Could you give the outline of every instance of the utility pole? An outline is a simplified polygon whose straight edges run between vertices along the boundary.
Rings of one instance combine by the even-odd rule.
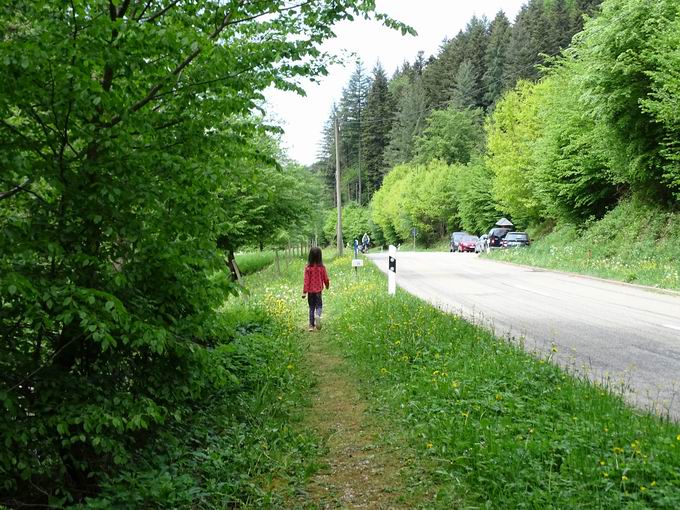
[[[342,220],[341,186],[340,183],[340,152],[339,143],[340,143],[338,119],[337,120],[337,112],[334,121],[335,142],[336,158],[336,191],[337,213],[337,245],[338,255],[342,257],[343,251]]]

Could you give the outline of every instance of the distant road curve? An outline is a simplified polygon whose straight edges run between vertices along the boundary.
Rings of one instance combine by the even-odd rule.
[[[557,349],[556,359],[560,364],[586,370],[591,379],[601,380],[608,377],[616,386],[623,382],[630,388],[626,395],[627,400],[638,407],[680,419],[680,295],[667,294],[617,283],[491,261],[467,253],[399,252],[397,260],[397,283],[399,287],[447,311],[457,313],[490,327],[500,336],[524,337],[526,348],[550,352],[554,344]],[[387,272],[387,253],[368,255],[382,271]]]

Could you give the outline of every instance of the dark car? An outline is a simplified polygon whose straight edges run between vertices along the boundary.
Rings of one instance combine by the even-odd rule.
[[[458,251],[458,245],[461,239],[465,237],[465,236],[469,236],[470,234],[466,232],[455,232],[451,234],[450,247],[450,251],[453,252]]]
[[[460,241],[458,245],[458,252],[475,252],[475,246],[479,238],[476,236],[468,235],[463,237]]]
[[[505,237],[510,231],[510,228],[495,227],[490,230],[488,236],[488,246],[492,248],[500,248],[502,245],[502,241]]]
[[[528,234],[524,232],[508,232],[502,241],[502,247],[507,248],[521,246],[530,246],[530,240]]]
[[[481,235],[475,244],[475,253],[482,253],[487,251],[488,247],[488,235],[486,234]]]

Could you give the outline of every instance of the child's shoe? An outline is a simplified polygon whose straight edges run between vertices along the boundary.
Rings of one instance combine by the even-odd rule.
[[[315,320],[316,329],[319,330],[321,330],[322,325],[321,322],[321,317],[319,316],[317,316]]]
[[[310,331],[315,331],[315,326],[309,325],[308,330],[308,331],[312,332]]]

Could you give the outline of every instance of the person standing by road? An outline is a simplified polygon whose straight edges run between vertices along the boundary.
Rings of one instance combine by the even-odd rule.
[[[304,275],[303,292],[302,297],[307,297],[309,308],[309,332],[316,329],[321,330],[322,300],[322,294],[323,288],[329,289],[330,282],[327,273],[326,269],[322,261],[322,250],[318,247],[312,247],[309,253],[307,266],[305,268]]]
[[[363,250],[361,250],[365,253],[368,249],[368,247],[370,243],[370,238],[367,233],[364,233],[364,234],[362,238],[362,242]]]

